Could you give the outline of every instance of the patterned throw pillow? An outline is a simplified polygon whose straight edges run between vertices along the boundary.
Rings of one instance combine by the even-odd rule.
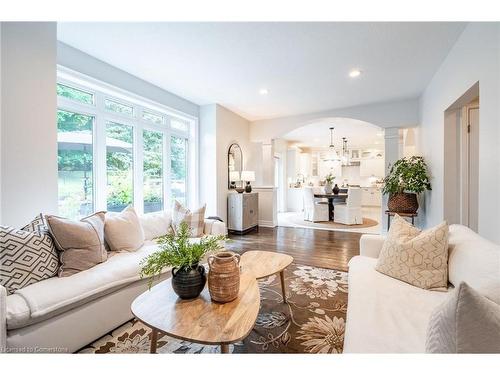
[[[29,224],[21,229],[5,226],[0,226],[0,284],[4,286],[9,294],[13,293],[17,290],[42,280],[56,276],[58,271],[59,266],[58,255],[52,239],[48,232],[47,226],[42,214],[40,214]]]
[[[500,353],[500,306],[463,282],[451,293],[449,298],[435,309],[430,318],[426,338],[426,353]]]
[[[401,217],[396,215],[383,246],[376,267],[377,271],[423,289],[438,290],[446,290],[448,282],[448,224],[444,222],[433,228],[423,231],[414,227]]]
[[[191,231],[191,237],[199,237],[203,236],[204,232],[204,220],[206,205],[196,210],[192,211],[189,210],[176,200],[174,204],[172,215],[172,228],[175,234],[178,227],[182,222],[186,222],[189,226]]]

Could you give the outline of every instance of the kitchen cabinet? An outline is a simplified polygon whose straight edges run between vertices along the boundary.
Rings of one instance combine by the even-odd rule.
[[[360,164],[360,177],[368,177],[372,176],[379,177],[385,177],[384,164],[384,158],[372,158],[370,159],[361,159]]]
[[[373,187],[363,187],[362,190],[362,206],[381,206],[381,202],[382,196],[381,191],[379,188]]]
[[[290,212],[302,212],[304,208],[303,201],[303,189],[301,188],[289,188],[287,192],[287,211]]]

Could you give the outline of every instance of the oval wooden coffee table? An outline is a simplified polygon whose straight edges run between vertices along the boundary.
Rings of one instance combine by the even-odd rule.
[[[250,333],[255,323],[260,305],[260,295],[257,279],[280,272],[284,299],[286,303],[283,270],[294,261],[291,256],[272,252],[258,251],[250,251],[243,254],[241,258],[240,291],[237,298],[229,303],[223,304],[212,302],[206,285],[199,298],[191,300],[181,300],[173,291],[170,278],[158,284],[136,298],[131,305],[132,314],[140,321],[152,329],[150,353],[155,353],[157,348],[158,331],[169,336],[183,340],[210,345],[220,345],[222,353],[229,353],[229,344],[240,341]]]

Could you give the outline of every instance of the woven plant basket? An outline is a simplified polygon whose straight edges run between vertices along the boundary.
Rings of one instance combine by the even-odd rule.
[[[416,213],[419,207],[416,194],[414,193],[394,193],[389,195],[388,206],[389,211],[399,213]]]

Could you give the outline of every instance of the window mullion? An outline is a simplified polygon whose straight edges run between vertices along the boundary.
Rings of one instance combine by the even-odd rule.
[[[94,140],[96,147],[96,161],[94,165],[94,169],[96,177],[95,184],[96,210],[107,210],[107,176],[106,141],[106,122],[104,114],[104,100],[103,96],[96,93],[95,101],[96,100],[97,113],[95,123],[96,123],[95,140]]]
[[[134,183],[133,187],[134,195],[134,206],[137,213],[142,214],[144,211],[144,175],[143,171],[144,161],[143,163],[144,158],[143,154],[144,150],[143,133],[143,129],[141,125],[137,121],[134,127]]]
[[[164,163],[164,200],[165,204],[164,205],[165,209],[171,209],[172,207],[171,196],[172,198],[171,183],[171,147],[170,149],[171,141],[171,133],[168,128],[168,119],[167,122],[167,129],[164,134],[165,134],[164,139],[164,159],[163,157]]]

